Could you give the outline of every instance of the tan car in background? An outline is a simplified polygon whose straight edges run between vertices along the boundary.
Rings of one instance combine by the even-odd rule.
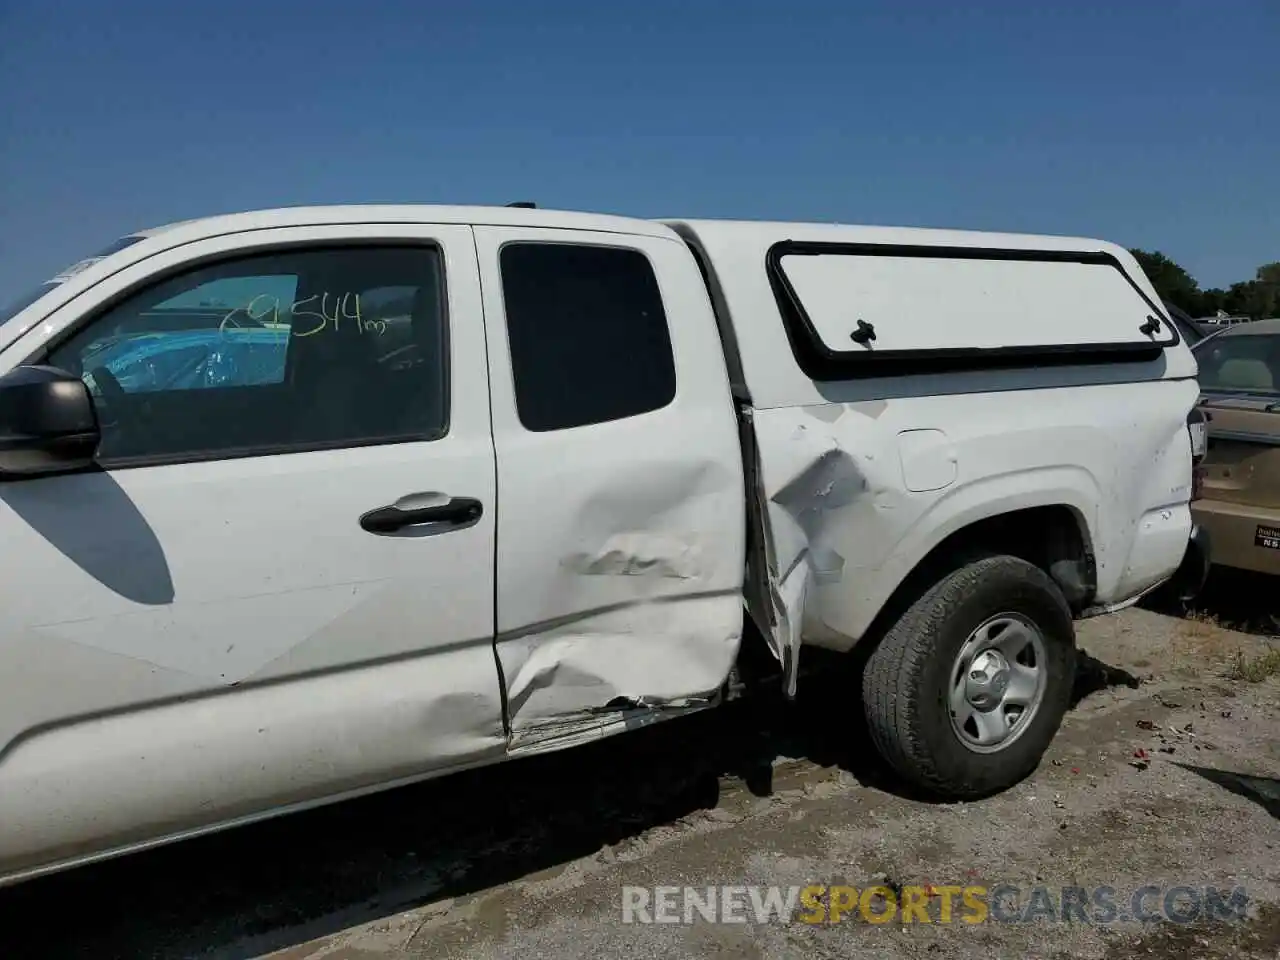
[[[1280,318],[1230,326],[1194,345],[1202,393],[1201,408],[1207,419],[1208,447],[1202,466],[1200,498],[1192,504],[1195,521],[1209,533],[1212,564],[1280,576]]]

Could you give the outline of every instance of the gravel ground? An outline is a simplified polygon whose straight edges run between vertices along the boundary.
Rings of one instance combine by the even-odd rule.
[[[911,796],[884,771],[864,739],[846,679],[835,670],[807,683],[796,705],[755,699],[585,748],[469,773],[56,876],[0,892],[0,955],[16,957],[277,957],[284,960],[396,957],[884,957],[1199,958],[1280,957],[1280,675],[1248,682],[1232,675],[1239,655],[1258,658],[1280,642],[1215,626],[1203,610],[1185,619],[1139,609],[1081,624],[1082,663],[1075,705],[1039,772],[1015,789],[979,804],[934,805]],[[1024,909],[1036,885],[1047,888],[1056,906],[1063,886],[1113,887],[1121,911],[1143,885],[1245,888],[1249,919],[1099,923],[1023,922],[868,924],[852,914],[839,923],[623,924],[622,887],[848,884],[860,889],[874,885],[1015,885]],[[942,898],[929,900],[936,919]]]

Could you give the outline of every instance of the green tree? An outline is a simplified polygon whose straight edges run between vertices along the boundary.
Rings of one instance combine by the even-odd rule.
[[[1252,303],[1252,281],[1241,281],[1232,284],[1227,290],[1222,309],[1231,316],[1252,315],[1249,309]]]
[[[1228,292],[1220,288],[1210,288],[1201,292],[1200,307],[1198,312],[1193,313],[1193,316],[1203,317],[1215,315],[1220,309],[1225,311],[1228,296]]]
[[[1257,267],[1255,283],[1257,304],[1259,310],[1258,319],[1280,316],[1280,262],[1274,262]]]
[[[1276,316],[1280,309],[1280,263],[1270,263],[1259,267],[1256,271],[1255,279],[1233,283],[1226,293],[1222,308],[1230,314],[1248,316],[1256,320]]]
[[[1133,249],[1129,252],[1134,256],[1160,296],[1193,316],[1201,315],[1203,297],[1196,280],[1182,267],[1158,251],[1150,252],[1139,249]]]

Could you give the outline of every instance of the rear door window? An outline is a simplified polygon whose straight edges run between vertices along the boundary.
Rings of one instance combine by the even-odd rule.
[[[518,416],[529,431],[559,430],[633,417],[665,407],[676,397],[676,379],[672,345],[661,295],[652,266],[644,254],[631,249],[568,244],[523,242],[505,245],[499,257]]]

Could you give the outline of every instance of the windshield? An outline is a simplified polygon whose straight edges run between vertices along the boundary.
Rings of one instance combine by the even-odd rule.
[[[1199,367],[1199,383],[1203,391],[1210,392],[1272,397],[1280,396],[1280,328],[1273,333],[1226,333],[1208,338],[1197,345],[1195,351]]]
[[[119,239],[97,253],[70,266],[51,279],[43,283],[0,308],[0,325],[6,323],[29,306],[67,280],[103,259],[144,239],[142,235],[131,235]]]

